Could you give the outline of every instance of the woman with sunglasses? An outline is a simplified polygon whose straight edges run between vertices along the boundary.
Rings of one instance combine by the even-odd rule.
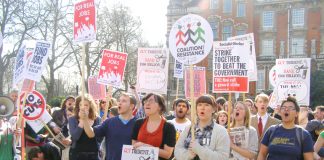
[[[313,160],[313,148],[312,139],[308,131],[297,125],[298,121],[298,116],[300,108],[295,98],[289,97],[283,101],[280,107],[279,112],[282,118],[281,124],[271,126],[266,132],[261,142],[260,153],[259,151],[258,160],[262,160],[266,159],[271,160],[278,159],[293,160],[302,160],[300,159],[309,160]]]

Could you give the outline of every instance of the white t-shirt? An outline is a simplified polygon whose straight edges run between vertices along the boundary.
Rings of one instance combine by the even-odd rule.
[[[168,122],[172,123],[174,126],[177,132],[176,133],[176,139],[178,139],[178,138],[183,131],[184,131],[186,127],[191,125],[191,121],[190,120],[186,118],[186,122],[184,123],[180,123],[176,122],[176,118],[175,118],[171,120],[168,120]]]

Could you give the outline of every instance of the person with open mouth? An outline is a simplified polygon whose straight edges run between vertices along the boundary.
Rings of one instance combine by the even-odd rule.
[[[166,110],[165,100],[161,95],[153,93],[149,93],[142,99],[142,103],[144,107],[144,111],[147,118],[142,119],[138,119],[135,123],[133,130],[132,137],[132,144],[135,149],[142,146],[153,147],[159,147],[159,160],[163,160],[168,159],[172,156],[173,151],[176,141],[176,131],[174,126],[163,117],[163,114]]]
[[[197,123],[193,126],[189,126],[182,132],[178,141],[176,145],[174,155],[177,160],[187,160],[191,159],[198,160],[227,160],[229,157],[230,140],[226,130],[223,126],[217,124],[213,118],[213,114],[216,112],[217,108],[216,102],[213,96],[209,95],[204,95],[199,97],[196,101],[197,119]],[[195,140],[192,141],[192,137],[190,131],[191,127],[195,127]]]
[[[251,126],[250,125],[250,116],[251,114],[248,106],[246,106],[243,102],[239,101],[234,105],[233,115],[234,114],[233,122],[232,122],[230,131],[231,141],[230,146],[232,150],[231,153],[232,158],[237,160],[254,159],[255,159],[257,155],[258,147],[257,133],[256,129]],[[242,136],[239,141],[235,141],[238,139],[232,139],[232,137],[234,137],[237,136],[241,137]]]
[[[261,143],[260,151],[258,156],[258,160],[262,160],[266,159],[271,160],[279,159],[292,160],[313,160],[313,147],[312,138],[308,131],[307,131],[298,125],[298,116],[300,108],[295,98],[289,97],[283,101],[280,107],[280,111],[279,112],[282,118],[282,123],[278,125],[273,125],[267,130]]]
[[[216,117],[216,123],[217,123],[226,128],[227,128],[228,115],[227,112],[222,110],[222,111],[217,112]]]

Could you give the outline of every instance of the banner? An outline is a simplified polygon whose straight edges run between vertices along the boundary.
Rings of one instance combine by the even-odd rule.
[[[249,56],[248,71],[249,81],[257,81],[257,70],[256,59],[255,48],[254,35],[253,33],[249,33],[249,34],[242,35],[228,38],[227,40],[230,41],[246,41],[249,45]]]
[[[75,4],[74,7],[74,42],[91,42],[96,40],[96,19],[95,12],[96,14],[94,0],[86,0]]]
[[[36,45],[34,50],[33,53],[27,53],[27,67],[26,74],[25,78],[39,82],[41,79],[42,72],[46,66],[48,57],[50,52],[51,45],[49,42],[43,41],[36,41]],[[33,55],[31,61],[28,60],[28,55],[31,54]]]
[[[90,76],[88,79],[88,90],[89,94],[94,98],[92,99],[98,100],[105,99],[106,95],[106,90],[105,85],[99,84],[97,82],[97,76]]]
[[[203,18],[198,15],[190,14],[182,17],[175,22],[172,27],[170,31],[169,38],[169,43],[170,51],[174,58],[184,64],[188,65],[197,63],[203,60],[209,53],[212,47],[213,39],[213,32],[208,22]]]
[[[122,82],[127,60],[127,54],[122,52],[107,50],[103,50],[102,57],[102,59],[100,67],[99,74],[97,82],[101,84],[107,85],[111,85],[119,88],[122,86]]]
[[[166,94],[167,92],[168,70],[169,58],[168,49],[156,48],[139,48],[138,51],[137,75],[137,91],[140,92],[149,93],[151,92],[155,93]]]
[[[26,121],[31,127],[35,132],[36,133],[37,133],[44,127],[46,127],[43,125],[46,124],[51,121],[52,117],[51,116],[47,111],[46,109],[45,109],[41,116],[40,115],[39,119],[35,120],[28,120]],[[43,120],[44,124],[42,123]]]
[[[174,77],[176,78],[183,79],[184,65],[180,62],[176,60],[175,59],[174,68]]]
[[[24,93],[23,92],[20,96],[20,105],[23,109],[23,117],[28,120],[35,120],[41,117],[41,116],[46,108],[46,102],[42,94],[34,90],[32,92],[28,93],[26,97],[26,101],[25,106],[22,106],[23,104]]]
[[[213,60],[213,93],[228,93],[233,92],[244,93],[248,93],[249,89],[248,73],[249,53],[249,45],[247,42],[235,41],[218,41],[214,43]]]
[[[159,148],[155,147],[140,147],[136,149],[131,145],[123,145],[122,151],[122,155],[121,160],[159,160],[159,156],[158,158],[159,152]]]
[[[196,98],[202,95],[206,94],[206,72],[205,67],[199,67],[195,66],[194,68],[193,66],[194,82],[194,87],[193,85],[194,91],[194,97],[196,97]],[[186,67],[185,74],[185,97],[188,98],[190,97],[190,68],[188,67]]]
[[[309,58],[291,58],[289,59],[277,59],[276,62],[276,78],[277,76],[276,85],[277,95],[279,102],[286,99],[289,95],[295,97],[299,105],[305,105],[309,106],[310,91],[310,87],[311,59]]]

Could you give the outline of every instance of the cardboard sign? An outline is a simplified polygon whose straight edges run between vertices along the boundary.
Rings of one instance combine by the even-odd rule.
[[[310,91],[310,87],[311,59],[309,58],[291,58],[289,59],[277,59],[276,62],[276,72],[277,76],[276,85],[277,95],[279,102],[286,99],[289,96],[295,97],[299,105],[309,105]]]
[[[168,69],[169,60],[169,56],[168,51],[167,49],[157,48],[139,48],[138,51],[137,75],[137,90],[138,92],[149,93],[151,92],[155,93],[166,94],[167,92]]]
[[[136,149],[134,149],[132,145],[123,145],[122,151],[122,155],[121,160],[159,160],[158,156],[159,154],[159,148],[155,147],[140,147]]]
[[[196,98],[202,95],[206,94],[206,72],[205,67],[193,67],[194,79],[194,87],[193,85],[194,91],[194,97],[196,97]],[[188,66],[185,71],[185,96],[188,98],[190,98],[190,69]]]
[[[74,5],[74,42],[91,42],[96,40],[96,24],[95,7],[94,0],[85,0]]]
[[[218,41],[214,43],[213,60],[213,93],[227,93],[231,92],[246,93],[249,91],[248,70],[249,56],[249,44],[245,42],[237,41]]]
[[[51,121],[52,117],[51,116],[47,111],[46,108],[43,113],[39,118],[40,119],[34,120],[28,120],[26,121],[31,127],[35,132],[36,133],[37,133],[44,127],[45,127],[43,123],[42,122],[42,121],[46,124]]]
[[[23,92],[20,96],[20,106],[25,109],[23,109],[23,115],[25,119],[30,120],[35,120],[41,117],[43,113],[46,108],[46,102],[42,94],[34,90],[32,92],[28,93],[27,93],[25,106],[22,106],[23,104],[24,93]]]
[[[106,95],[106,90],[105,85],[99,84],[97,82],[97,76],[90,76],[88,79],[88,89],[89,93],[93,98],[94,99],[96,100],[105,99]]]
[[[122,52],[107,50],[103,50],[102,57],[102,59],[100,67],[99,74],[97,82],[101,84],[107,85],[111,85],[119,88],[122,86],[122,82],[127,60],[127,54]]]
[[[182,17],[175,22],[172,27],[170,31],[169,38],[169,43],[170,51],[174,58],[182,63],[187,65],[191,64],[195,64],[203,60],[209,53],[212,47],[213,39],[213,33],[211,28],[208,22],[203,18],[197,15],[190,14]]]
[[[184,65],[180,62],[176,60],[175,59],[174,68],[174,77],[176,78],[183,79]]]
[[[248,71],[249,81],[257,81],[257,67],[256,63],[255,46],[254,37],[253,33],[249,33],[249,34],[242,35],[228,38],[227,40],[230,41],[246,41],[249,45],[249,56]]]
[[[41,79],[42,72],[46,66],[48,57],[50,52],[51,45],[50,42],[42,41],[36,41],[36,45],[34,50],[33,53],[27,53],[27,67],[26,74],[25,78],[39,82]],[[31,54],[33,55],[31,61],[28,60],[28,55]]]

